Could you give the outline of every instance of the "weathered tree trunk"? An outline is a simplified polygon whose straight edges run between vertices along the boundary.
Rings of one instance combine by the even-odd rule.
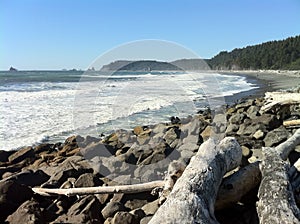
[[[219,187],[221,183],[223,175],[240,164],[242,155],[240,146],[234,138],[227,137],[221,141],[218,145],[211,139],[203,143],[200,147],[195,157],[194,156],[182,175],[175,184],[173,189],[166,201],[158,210],[150,221],[151,224],[158,223],[218,223],[214,215],[214,206]]]
[[[287,224],[295,223],[299,223],[300,211],[296,205],[294,197],[292,188],[288,178],[289,164],[281,158],[279,153],[277,152],[276,148],[262,148],[265,158],[260,164],[260,168],[262,175],[262,179],[259,190],[258,194],[259,200],[257,204],[257,209],[259,217],[260,223],[269,223],[276,224],[289,223]]]

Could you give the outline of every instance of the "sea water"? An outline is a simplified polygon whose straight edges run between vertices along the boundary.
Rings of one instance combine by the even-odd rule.
[[[224,102],[222,97],[256,88],[255,84],[250,83],[242,76],[220,74],[211,72],[168,72],[164,71],[146,72],[135,72],[123,71],[111,73],[107,72],[55,71],[29,71],[7,72],[1,71],[0,76],[0,150],[7,150],[16,149],[23,146],[46,142],[53,142],[62,141],[67,137],[74,134],[89,135],[100,135],[118,129],[128,129],[138,125],[152,124],[169,121],[170,116],[185,117],[196,113],[200,109],[206,106],[213,107]],[[213,100],[218,97],[218,101]]]

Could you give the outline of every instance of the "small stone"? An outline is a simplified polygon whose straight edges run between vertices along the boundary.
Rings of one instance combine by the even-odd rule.
[[[256,139],[262,139],[264,136],[264,132],[260,130],[259,130],[257,131],[253,134],[253,137]]]

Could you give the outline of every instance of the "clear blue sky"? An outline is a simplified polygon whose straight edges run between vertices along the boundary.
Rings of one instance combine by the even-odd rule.
[[[201,58],[209,58],[224,50],[230,50],[271,40],[277,40],[300,34],[300,0],[172,0],[70,0],[0,0],[0,70],[6,70],[11,66],[21,69],[38,69],[87,68],[93,60],[108,50],[126,42],[143,39],[159,39],[173,41],[185,46],[198,54]]]

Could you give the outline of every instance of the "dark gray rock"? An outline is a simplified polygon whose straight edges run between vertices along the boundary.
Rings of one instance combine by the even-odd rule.
[[[107,219],[108,217],[112,217],[119,211],[126,211],[126,210],[125,206],[122,203],[118,202],[112,201],[110,202],[103,208],[101,212],[103,217],[105,218],[103,219]]]
[[[1,182],[0,183],[0,221],[2,224],[7,217],[7,216],[11,214],[24,202],[28,200],[32,197],[33,193],[31,189],[24,185],[21,185],[16,183],[12,181],[3,181]]]
[[[200,146],[196,144],[198,143],[188,143],[184,144],[177,148],[178,151],[180,152],[185,151],[194,152],[198,151],[199,147]]]
[[[112,224],[138,224],[139,222],[137,218],[137,217],[132,214],[128,212],[117,212],[114,216],[112,220],[111,221]]]
[[[71,156],[66,159],[53,170],[54,174],[51,174],[51,178],[42,186],[47,187],[60,187],[68,178],[72,177],[77,178],[81,175],[85,173],[93,173],[93,169],[89,167],[91,166],[85,161],[83,162],[84,158],[80,156]]]
[[[262,114],[262,115],[255,118],[251,121],[251,123],[262,124],[268,129],[266,130],[272,130],[279,127],[282,123],[277,117],[277,116],[270,114]]]
[[[9,157],[9,159],[8,157],[9,162],[13,163],[17,163],[28,158],[34,158],[35,156],[34,151],[32,147],[25,147],[17,151],[11,155]]]
[[[86,147],[81,149],[80,151],[83,156],[87,159],[91,159],[98,156],[104,157],[108,157],[112,156],[115,152],[116,151],[114,147],[110,145],[101,143],[102,142],[93,142],[86,146]]]
[[[75,180],[74,187],[89,187],[100,186],[104,183],[102,181],[93,174],[91,173],[85,173],[81,175],[80,176],[76,181]]]
[[[289,132],[282,126],[278,128],[273,130],[273,131],[268,132],[265,137],[263,141],[264,141],[266,147],[272,147],[277,145],[285,141],[289,136]]]
[[[257,130],[264,130],[265,128],[266,127],[262,124],[258,123],[245,124],[245,123],[241,125],[240,126],[240,127],[237,133],[238,135],[243,136],[251,136],[255,133],[256,133]]]
[[[45,144],[40,144],[34,147],[34,152],[37,154],[44,152],[53,152],[54,150],[54,144],[53,144],[43,143]]]
[[[128,200],[125,204],[124,206],[131,210],[133,210],[139,208],[140,208],[147,203],[148,203],[147,200],[143,199],[145,200],[139,199],[131,199],[133,200]]]
[[[41,208],[41,206],[38,202],[34,200],[30,200],[23,203],[14,213],[9,216],[8,217],[6,221],[10,223],[39,224],[48,223],[53,217],[54,219],[54,215],[45,210]]]
[[[240,113],[236,114],[235,114],[230,117],[229,122],[232,124],[242,124],[244,119],[246,116],[244,113],[238,114]]]
[[[239,128],[239,125],[235,124],[229,124],[226,129],[225,134],[228,135],[232,135],[236,133],[234,132],[237,132]]]
[[[0,150],[0,162],[8,162],[8,160],[9,156],[15,152],[16,151],[8,151]]]
[[[242,102],[236,105],[235,108],[238,109],[242,109],[246,110],[251,106],[253,105],[254,101],[255,100],[250,99],[248,100],[247,100],[244,102]]]
[[[99,223],[104,222],[101,220],[103,220],[100,214],[101,205],[97,198],[93,195],[89,195],[79,200],[71,206],[67,213],[60,216],[53,222],[56,223]]]
[[[41,170],[34,171],[30,170],[26,171],[23,171],[19,173],[13,175],[1,181],[9,181],[7,180],[13,181],[18,184],[32,187],[39,186],[50,178],[46,173]]]

